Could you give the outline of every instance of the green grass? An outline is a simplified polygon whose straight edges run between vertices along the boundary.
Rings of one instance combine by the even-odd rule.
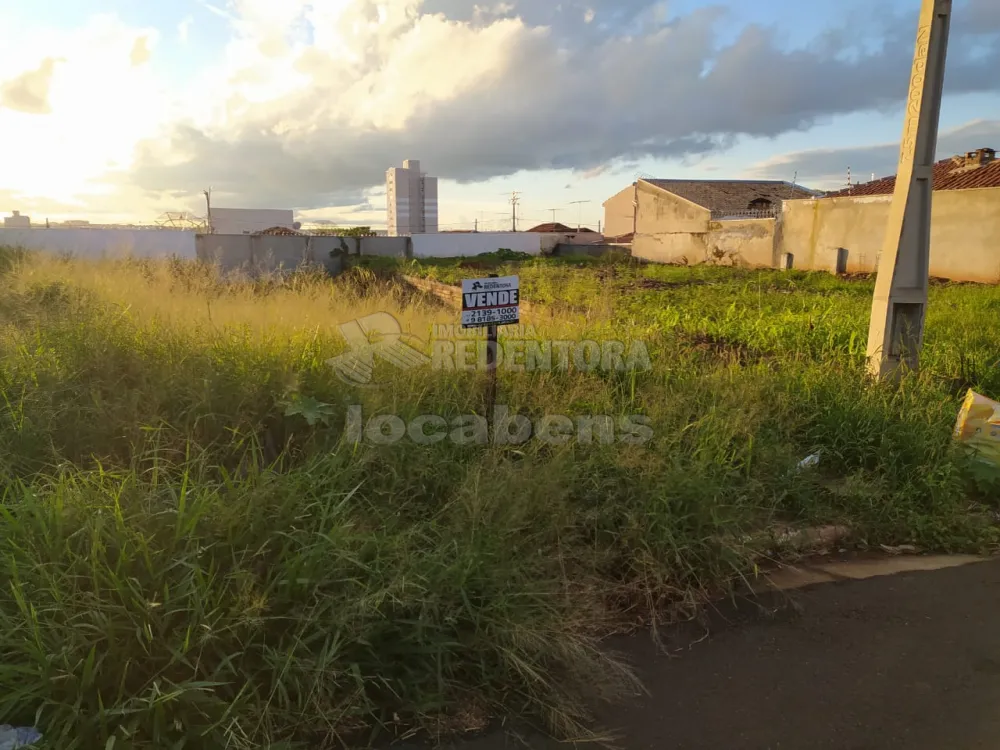
[[[862,367],[872,283],[804,273],[648,266],[613,259],[473,259],[478,269],[520,273],[524,299],[542,305],[530,320],[540,339],[642,340],[648,346],[653,369],[635,374],[500,371],[500,401],[524,415],[645,414],[655,433],[649,444],[477,446],[352,443],[341,438],[349,404],[362,404],[366,415],[464,414],[483,410],[481,374],[378,367],[382,388],[346,387],[325,362],[345,349],[337,324],[384,309],[421,337],[458,316],[394,279],[397,271],[454,283],[470,270],[463,263],[366,260],[335,281],[307,272],[283,279],[225,280],[201,266],[139,262],[85,264],[6,253],[0,256],[0,474],[4,487],[0,531],[0,722],[38,724],[53,748],[176,748],[356,746],[420,728],[432,734],[482,727],[491,716],[527,710],[563,737],[580,733],[590,703],[632,686],[631,676],[600,648],[599,638],[630,623],[663,623],[726,591],[779,551],[759,533],[777,527],[846,522],[857,545],[912,543],[935,550],[990,550],[998,539],[990,516],[1000,487],[954,445],[949,434],[966,387],[1000,398],[999,289],[989,286],[934,286],[922,370],[896,387],[869,383]],[[796,462],[821,449],[817,470],[796,473]]]

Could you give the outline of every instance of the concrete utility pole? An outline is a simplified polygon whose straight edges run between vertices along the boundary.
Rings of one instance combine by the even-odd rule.
[[[878,378],[896,374],[900,364],[917,371],[927,306],[933,169],[934,165],[952,4],[952,0],[923,0],[919,22],[895,187],[884,242],[879,261],[871,317],[867,352],[870,372]]]
[[[212,189],[211,187],[202,191],[206,199],[206,233],[214,233],[212,222],[211,209],[211,194]]]

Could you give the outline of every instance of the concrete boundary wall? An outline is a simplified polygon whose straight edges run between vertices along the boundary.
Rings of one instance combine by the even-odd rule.
[[[504,249],[538,255],[545,249],[550,251],[560,240],[563,235],[520,232],[493,233],[481,232],[460,233],[417,234],[410,236],[413,258],[435,258],[468,257]]]
[[[182,230],[142,230],[82,228],[78,229],[60,228],[0,228],[0,246],[18,247],[28,250],[71,255],[82,259],[121,258],[126,257],[149,258],[160,258],[175,257],[192,260],[197,257],[195,232]]]
[[[864,197],[846,197],[784,202],[780,234],[776,242],[775,259],[791,254],[793,268],[837,272],[838,264],[849,273],[876,271],[884,238],[892,195]],[[1000,281],[1000,188],[935,191],[932,202],[930,276],[954,280],[993,283]]]
[[[738,220],[711,221],[706,224],[705,231],[668,231],[639,234],[633,239],[632,256],[644,260],[686,265],[717,264],[764,267],[772,266],[776,223],[774,219],[736,219]]]
[[[776,221],[772,217],[761,219],[740,219],[709,222],[709,232],[705,235],[706,261],[753,267],[768,267],[772,266]]]
[[[270,236],[206,234],[197,236],[197,257],[200,261],[216,265],[223,271],[245,271],[249,273],[270,272],[281,270],[293,270],[304,265],[321,265],[334,274],[342,270],[344,249],[340,237],[318,236]]]

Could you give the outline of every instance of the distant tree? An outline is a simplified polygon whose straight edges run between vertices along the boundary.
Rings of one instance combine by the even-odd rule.
[[[370,226],[360,226],[358,227],[344,228],[342,236],[353,237],[365,237],[375,235]]]
[[[313,234],[348,237],[363,237],[374,236],[375,232],[368,226],[358,226],[354,227],[326,228],[313,230]]]

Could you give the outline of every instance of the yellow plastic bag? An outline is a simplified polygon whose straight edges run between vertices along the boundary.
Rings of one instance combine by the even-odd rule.
[[[954,432],[954,438],[974,449],[981,459],[1000,466],[1000,403],[976,393],[970,389],[959,413]]]

